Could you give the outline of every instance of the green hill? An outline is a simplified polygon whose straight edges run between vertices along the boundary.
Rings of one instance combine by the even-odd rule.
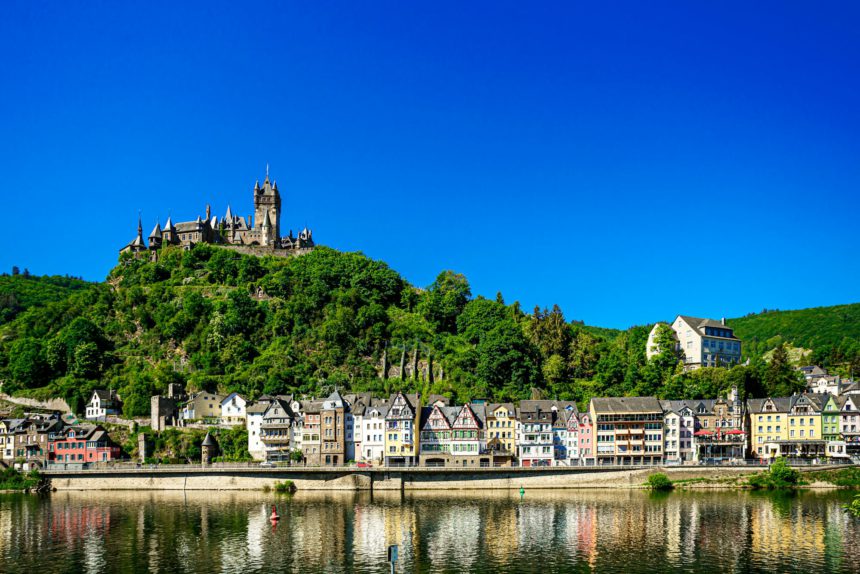
[[[25,303],[0,328],[0,379],[4,391],[34,396],[60,396],[79,408],[95,387],[118,389],[123,398],[126,416],[147,416],[150,396],[164,391],[170,382],[183,382],[190,390],[237,391],[252,399],[264,393],[321,394],[336,385],[342,390],[384,393],[401,390],[443,394],[462,402],[479,396],[497,400],[516,400],[540,395],[579,401],[583,407],[591,396],[653,395],[663,398],[713,397],[736,385],[751,396],[793,391],[803,385],[788,364],[774,367],[755,360],[750,367],[707,369],[684,375],[671,351],[647,362],[644,347],[651,325],[617,331],[568,322],[558,306],[524,312],[517,303],[473,297],[466,277],[444,270],[432,284],[418,290],[385,264],[358,253],[344,253],[321,247],[308,254],[289,258],[245,256],[226,248],[200,244],[189,251],[170,247],[159,252],[159,262],[123,256],[104,283],[93,284],[12,278]],[[752,325],[765,316],[740,319]]]
[[[738,336],[744,341],[745,353],[749,356],[760,356],[782,343],[813,350],[809,362],[834,365],[850,362],[860,354],[860,303],[786,311],[768,311],[727,321]]]
[[[93,284],[80,279],[58,276],[34,276],[27,274],[2,274],[0,278],[0,325],[8,322],[15,318],[19,313],[31,307],[42,306],[50,302],[64,299],[74,292],[87,288]]]

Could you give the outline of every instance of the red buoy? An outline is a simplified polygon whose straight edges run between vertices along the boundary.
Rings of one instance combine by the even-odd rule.
[[[274,504],[272,507],[272,512],[269,520],[276,521],[280,519],[280,517]]]

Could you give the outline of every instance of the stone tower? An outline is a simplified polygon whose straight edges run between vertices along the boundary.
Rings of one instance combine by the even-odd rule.
[[[212,460],[218,453],[218,444],[208,431],[201,445],[202,463],[203,465],[207,465],[211,464]]]
[[[281,200],[276,182],[270,183],[268,173],[262,187],[256,182],[254,190],[254,206],[255,210],[254,221],[254,230],[260,232],[260,244],[265,245],[274,245],[280,238],[280,222]]]

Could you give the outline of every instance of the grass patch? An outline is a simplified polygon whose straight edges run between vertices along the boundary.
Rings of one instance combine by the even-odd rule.
[[[827,482],[836,486],[854,488],[860,488],[860,467],[850,467],[833,470],[815,471],[804,473],[804,477],[812,482]]]
[[[674,484],[665,473],[656,473],[648,476],[647,487],[653,491],[668,491],[674,489]]]

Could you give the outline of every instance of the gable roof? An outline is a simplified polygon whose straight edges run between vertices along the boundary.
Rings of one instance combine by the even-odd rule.
[[[681,315],[677,316],[698,332],[700,335],[705,336],[705,328],[708,327],[723,329],[727,330],[731,333],[731,337],[720,337],[713,335],[706,335],[709,337],[737,340],[741,340],[734,335],[734,331],[730,326],[722,324],[720,321],[716,321],[712,319],[700,318]]]
[[[617,412],[646,413],[663,412],[659,401],[653,397],[609,397],[605,398],[591,398],[591,404],[595,413],[602,412]]]

